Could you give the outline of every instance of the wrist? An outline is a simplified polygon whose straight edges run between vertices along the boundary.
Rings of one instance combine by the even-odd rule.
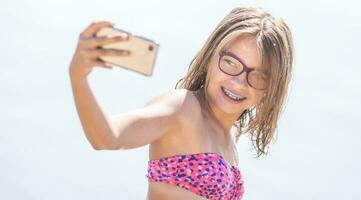
[[[87,75],[84,75],[80,74],[82,75],[69,71],[69,76],[72,83],[75,83],[87,81]]]

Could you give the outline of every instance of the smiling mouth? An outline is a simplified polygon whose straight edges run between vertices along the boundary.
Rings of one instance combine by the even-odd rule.
[[[231,91],[223,87],[221,87],[223,94],[229,98],[229,99],[234,101],[236,102],[240,102],[246,99],[246,97],[232,93]]]

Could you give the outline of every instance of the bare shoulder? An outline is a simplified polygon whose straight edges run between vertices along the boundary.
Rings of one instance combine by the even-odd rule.
[[[190,115],[191,116],[200,112],[200,105],[198,100],[194,94],[194,92],[186,89],[176,89],[174,90],[168,91],[161,94],[152,98],[150,101],[146,102],[145,106],[154,105],[159,105],[166,106],[174,111],[178,117],[184,121],[184,122],[190,119]]]
[[[173,123],[172,127],[177,127],[175,128],[169,129],[169,131],[161,137],[150,144],[150,159],[156,159],[172,155],[181,154],[185,154],[191,151],[195,152],[199,151],[198,147],[202,147],[204,141],[199,135],[197,136],[198,131],[201,124],[201,116],[200,118],[201,111],[199,102],[193,91],[185,89],[176,89],[162,94],[150,100],[156,103],[154,104],[165,104],[173,110],[172,115],[167,115],[167,119],[169,116],[176,117],[171,120],[167,121],[176,121],[177,123]],[[162,106],[156,109],[166,109]]]

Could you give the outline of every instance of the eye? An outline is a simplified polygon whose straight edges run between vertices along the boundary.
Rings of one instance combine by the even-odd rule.
[[[256,70],[251,72],[251,76],[257,79],[262,80],[260,79],[264,80],[267,80],[268,78],[267,74],[264,73]]]
[[[262,79],[263,80],[267,80],[268,78],[267,74],[263,73],[264,72],[259,72],[258,75],[258,77]]]
[[[235,64],[231,61],[229,59],[225,59],[225,62],[230,65],[234,66]]]

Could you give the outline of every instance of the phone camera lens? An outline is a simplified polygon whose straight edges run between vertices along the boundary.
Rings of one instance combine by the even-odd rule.
[[[149,45],[148,50],[151,51],[155,48],[151,45]]]

